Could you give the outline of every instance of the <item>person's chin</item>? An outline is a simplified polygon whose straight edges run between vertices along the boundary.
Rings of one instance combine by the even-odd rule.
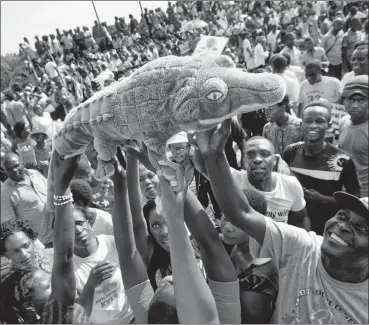
[[[251,171],[251,175],[252,179],[257,180],[261,180],[266,178],[267,176],[267,171],[263,169],[256,169],[258,170],[253,170]]]
[[[157,193],[156,189],[152,189],[147,191],[145,196],[151,199],[155,199],[157,197]]]
[[[166,243],[162,242],[161,241],[160,245],[165,251],[169,252],[170,250],[169,242],[164,242]]]
[[[230,237],[223,233],[223,242],[228,245],[235,245],[239,243],[240,241],[235,238]]]

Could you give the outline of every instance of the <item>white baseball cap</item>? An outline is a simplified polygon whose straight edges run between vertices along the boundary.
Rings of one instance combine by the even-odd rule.
[[[168,138],[167,145],[181,143],[188,143],[188,140],[187,133],[182,131],[176,134],[169,139]]]

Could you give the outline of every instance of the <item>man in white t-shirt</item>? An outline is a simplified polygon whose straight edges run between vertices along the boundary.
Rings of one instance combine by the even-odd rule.
[[[243,54],[245,58],[247,70],[249,71],[255,68],[254,57],[253,49],[249,40],[252,37],[250,32],[248,31],[247,30],[243,44]]]
[[[295,35],[292,33],[287,33],[285,36],[284,41],[285,47],[281,50],[280,54],[282,54],[286,53],[290,55],[290,61],[291,65],[296,66],[301,66],[300,58],[301,54],[299,50],[295,45]]]
[[[272,321],[273,324],[329,324],[335,323],[368,324],[368,253],[369,219],[368,198],[360,199],[344,192],[335,192],[334,198],[340,209],[326,224],[323,236],[281,223],[276,222],[260,214],[251,208],[246,197],[234,182],[223,151],[225,139],[229,134],[229,123],[227,120],[219,130],[197,133],[195,138],[204,157],[214,194],[222,210],[232,224],[236,225],[253,238],[250,243],[250,247],[253,251],[254,245],[262,247],[258,257],[272,258],[278,268],[279,280],[279,292]]]
[[[303,190],[299,182],[295,177],[272,172],[275,162],[275,150],[273,145],[268,139],[261,137],[253,137],[246,142],[245,150],[246,152],[246,170],[239,171],[232,169],[232,175],[235,181],[242,190],[247,189],[251,189],[256,190],[263,194],[268,204],[267,216],[278,222],[291,223],[297,226],[310,230],[310,221],[307,215],[305,207],[306,203],[303,196]]]
[[[256,40],[255,53],[254,64],[255,62],[255,68],[262,67],[266,66],[265,65],[266,59],[267,59],[269,55],[269,51],[265,51],[264,49],[265,43],[266,45],[266,40],[265,36],[258,36]]]
[[[275,53],[277,49],[277,38],[279,34],[280,31],[278,30],[276,24],[275,25],[271,25],[272,29],[268,35],[267,36],[267,43],[269,47],[269,51],[272,53]]]
[[[276,55],[272,57],[271,64],[273,71],[274,74],[278,74],[285,81],[287,93],[292,103],[297,103],[299,97],[300,85],[296,78],[291,78],[287,73],[287,60],[284,56],[280,54],[276,54]]]
[[[56,64],[52,59],[48,57],[46,60],[47,62],[45,65],[45,70],[51,80],[55,81],[59,74],[58,68]]]
[[[293,73],[300,85],[305,79],[305,70],[303,69],[299,66],[291,65],[291,58],[289,54],[287,53],[283,53],[282,55],[286,58],[287,62],[287,67],[286,72]]]
[[[331,103],[335,103],[339,100],[341,96],[340,89],[340,82],[337,78],[325,76],[321,76],[321,63],[315,60],[308,63],[305,68],[306,79],[301,83],[299,96],[299,100],[298,117],[301,118],[301,114],[303,107],[312,102],[320,99],[324,99]]]
[[[248,140],[245,145],[246,169],[239,171],[231,168],[231,173],[235,182],[241,190],[249,189],[256,190],[264,196],[268,204],[267,216],[278,222],[290,223],[310,231],[310,221],[307,215],[305,207],[306,203],[303,196],[303,190],[299,182],[295,177],[273,172],[272,171],[276,162],[274,145],[267,138],[256,136]],[[195,150],[194,157],[195,167],[207,177],[207,171],[199,150]]]
[[[127,299],[122,279],[117,250],[113,236],[103,235],[93,236],[91,227],[83,209],[74,209],[75,227],[75,241],[73,262],[74,266],[77,293],[79,302],[85,309],[92,323],[105,323],[128,324],[132,322],[133,318],[133,314]]]

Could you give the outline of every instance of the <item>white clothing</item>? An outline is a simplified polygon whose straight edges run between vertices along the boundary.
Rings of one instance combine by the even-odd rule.
[[[59,41],[60,40],[55,39],[53,40],[51,40],[51,46],[54,52],[54,53],[58,53],[63,54],[63,49]]]
[[[300,85],[296,79],[290,78],[286,72],[282,73],[284,74],[276,74],[278,75],[283,79],[286,85],[286,90],[291,102],[298,102],[300,87]]]
[[[113,236],[100,235],[96,237],[98,241],[98,247],[96,251],[88,257],[82,258],[74,255],[73,259],[76,282],[77,294],[81,294],[90,274],[91,270],[96,266],[103,262],[108,262],[117,266],[111,278],[106,280],[96,288],[94,292],[92,312],[90,318],[91,323],[106,323],[128,324],[132,321],[133,315],[125,293],[119,263],[116,247]]]
[[[325,99],[331,103],[335,103],[339,100],[341,96],[340,89],[340,82],[337,78],[325,76],[322,76],[322,80],[319,82],[311,85],[308,80],[304,80],[301,84],[300,89],[299,99],[299,103],[306,105],[311,102],[318,100],[321,98]]]
[[[92,209],[96,211],[96,218],[94,223],[92,226],[92,235],[95,236],[102,235],[100,234],[114,236],[113,230],[113,226],[112,217],[109,213],[100,209]]]
[[[56,78],[58,75],[57,66],[55,62],[51,61],[50,61],[45,64],[45,70],[48,75],[50,79]]]
[[[277,38],[279,34],[279,30],[277,30],[276,33],[274,33],[271,31],[267,36],[267,45],[268,43],[271,47],[272,52],[275,52],[277,49]]]
[[[301,53],[297,47],[293,46],[292,49],[289,49],[289,48],[285,46],[281,51],[280,54],[281,54],[285,53],[290,55],[290,62],[291,66],[301,66],[300,59]]]
[[[265,64],[265,59],[269,56],[269,52],[264,50],[263,46],[259,43],[255,46],[255,60],[254,58],[255,66],[256,68],[260,66],[264,66]]]
[[[290,78],[298,82],[300,86],[300,83],[295,73],[292,71],[288,69],[287,68],[284,72],[285,75]]]
[[[48,139],[52,139],[53,135],[53,121],[50,115],[50,113],[44,111],[42,116],[36,115],[33,116],[31,122],[34,127],[37,125],[40,125],[45,128],[45,131],[48,137]]]
[[[368,324],[368,279],[360,283],[346,283],[333,279],[326,271],[321,261],[321,246],[323,242],[323,237],[317,235],[313,232],[307,232],[303,229],[275,222],[265,217],[266,223],[266,230],[262,248],[259,256],[272,258],[278,269],[279,279],[279,293],[277,298],[275,311],[271,323],[278,324]],[[250,239],[250,247],[253,252],[254,245],[259,246],[254,239]]]
[[[300,66],[290,65],[287,69],[293,72],[296,76],[300,84],[306,79],[305,75],[305,71]]]
[[[323,36],[321,42],[321,47],[327,52],[326,55],[330,63],[331,64],[335,66],[336,65],[342,64],[342,42],[343,32],[341,31],[336,35],[332,35],[332,28],[328,33]]]
[[[249,40],[245,38],[243,42],[243,52],[244,54],[247,67],[248,70],[253,69],[255,66],[254,59],[252,55],[246,50],[248,49],[252,54],[253,52],[253,48],[252,50],[251,44]]]
[[[273,172],[272,174],[276,179],[276,185],[274,190],[270,192],[265,192],[257,190],[248,180],[246,171],[244,170],[239,171],[231,168],[232,176],[237,184],[242,190],[249,189],[257,191],[265,197],[268,205],[267,212],[267,216],[275,221],[287,223],[288,221],[288,215],[290,211],[300,211],[305,207],[306,203],[304,199],[303,190],[297,179],[293,176],[291,176]]]

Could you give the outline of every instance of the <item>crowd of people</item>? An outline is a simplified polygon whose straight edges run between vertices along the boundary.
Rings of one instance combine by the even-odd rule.
[[[34,46],[25,38],[19,45],[27,70],[27,82],[14,84],[1,94],[1,226],[0,241],[1,271],[0,322],[8,324],[45,323],[229,323],[314,323],[368,323],[369,231],[368,186],[368,3],[364,1],[178,1],[165,9],[144,10],[138,22],[131,14],[127,23],[124,17],[115,17],[114,28],[96,20],[91,32],[87,26],[36,38]],[[169,55],[191,55],[203,35],[229,38],[222,54],[231,57],[238,68],[248,72],[277,74],[285,81],[287,91],[282,101],[271,107],[233,117],[212,130],[193,133],[180,132],[167,141],[168,159],[158,171],[151,165],[144,144],[129,140],[118,148],[114,161],[115,173],[108,181],[99,182],[92,176],[97,156],[93,148],[81,156],[63,159],[53,150],[53,136],[70,110],[111,84],[125,79],[147,62]],[[175,169],[183,183],[180,191],[174,191],[162,172],[167,168]],[[54,193],[52,208],[48,204],[50,193]]]

